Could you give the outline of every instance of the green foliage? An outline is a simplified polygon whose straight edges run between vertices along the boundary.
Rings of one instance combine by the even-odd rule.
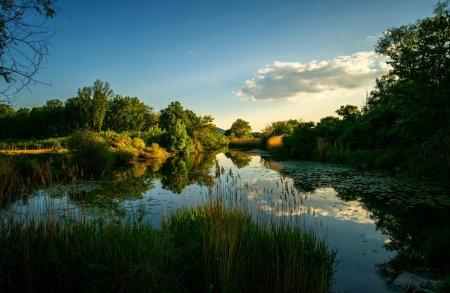
[[[178,121],[177,121],[174,126],[169,127],[166,133],[163,134],[161,140],[161,145],[169,151],[178,154],[188,154],[194,151],[194,145],[192,139],[188,136],[185,125]]]
[[[165,132],[165,130],[163,130],[157,126],[153,126],[155,127],[151,127],[148,131],[147,145],[149,145],[153,143],[160,143],[162,137]]]
[[[127,164],[131,163],[137,159],[138,157],[138,150],[134,148],[128,147],[126,148],[119,148],[114,150],[113,152],[114,158],[114,162],[117,163],[123,163]]]
[[[132,147],[136,148],[137,149],[141,149],[145,148],[145,142],[140,138],[137,137],[133,138],[131,143]]]
[[[258,133],[258,135],[261,140],[261,145],[262,149],[267,147],[267,142],[271,137],[283,135],[290,135],[294,132],[294,128],[300,123],[296,120],[288,120],[286,121],[281,121],[273,122],[269,125],[267,125],[263,130],[262,128],[261,133]]]
[[[153,108],[139,101],[137,97],[132,98],[128,96],[124,97],[117,95],[109,102],[108,110],[105,117],[105,128],[118,132],[131,131],[144,131],[151,127],[155,126],[157,122],[157,117],[153,110]]]
[[[384,89],[385,95],[389,96],[385,103],[397,110],[398,118],[393,126],[392,132],[397,134],[406,142],[420,143],[437,134],[442,137],[450,135],[450,124],[448,118],[450,114],[450,89],[448,79],[450,72],[450,47],[448,43],[450,36],[450,12],[448,8],[449,1],[438,3],[435,7],[433,16],[418,20],[413,24],[390,28],[378,42],[375,51],[390,58],[388,63],[393,67],[385,79],[389,78],[393,81]],[[370,98],[375,102],[379,99],[376,91]]]
[[[73,156],[74,162],[86,170],[89,169],[101,169],[108,168],[112,165],[114,158],[109,149],[108,143],[98,134],[92,131],[86,130],[78,131],[71,135],[67,140],[67,146],[69,151]]]
[[[237,119],[231,126],[230,131],[232,133],[234,133],[234,137],[237,138],[247,138],[251,137],[252,127],[251,129],[250,123],[241,119]]]

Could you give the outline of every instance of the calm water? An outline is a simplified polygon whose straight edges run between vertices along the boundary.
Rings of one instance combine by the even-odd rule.
[[[338,249],[338,262],[333,292],[402,292],[389,285],[389,280],[381,277],[377,272],[377,266],[395,256],[395,250],[401,247],[411,247],[418,241],[423,241],[423,235],[432,227],[445,226],[449,224],[450,197],[448,185],[422,181],[391,173],[375,171],[359,170],[344,166],[312,162],[294,161],[279,161],[263,152],[249,152],[231,151],[225,154],[212,154],[181,159],[172,159],[164,163],[156,161],[149,165],[141,164],[117,170],[105,175],[101,180],[88,179],[89,173],[73,184],[65,184],[49,189],[42,189],[19,199],[12,206],[17,214],[26,216],[31,211],[38,213],[49,207],[56,213],[70,209],[94,217],[108,212],[126,217],[141,210],[150,211],[149,219],[157,226],[162,216],[184,205],[194,206],[206,197],[209,188],[216,184],[227,184],[216,179],[216,159],[225,175],[232,174],[236,184],[241,187],[241,196],[254,203],[262,210],[275,216],[297,215],[301,214],[322,226],[331,246]],[[288,208],[288,212],[277,209],[276,204],[295,201],[297,205]],[[222,181],[231,176],[222,176]]]

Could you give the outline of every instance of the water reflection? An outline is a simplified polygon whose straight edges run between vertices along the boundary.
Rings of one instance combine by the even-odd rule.
[[[439,229],[450,224],[449,213],[450,201],[446,201],[450,188],[446,185],[413,181],[399,175],[376,171],[358,170],[343,166],[311,162],[283,161],[262,154],[230,151],[224,154],[210,153],[197,156],[178,157],[151,161],[109,171],[99,180],[89,180],[80,177],[78,181],[39,190],[22,198],[18,205],[24,206],[32,202],[39,203],[50,198],[55,200],[55,205],[72,206],[94,216],[105,210],[121,215],[138,206],[143,206],[153,214],[156,223],[165,210],[174,210],[186,203],[195,204],[200,196],[216,184],[227,185],[216,174],[223,175],[239,187],[243,197],[258,208],[278,217],[303,214],[318,221],[328,232],[328,240],[338,248],[338,258],[342,260],[337,269],[336,283],[332,289],[336,292],[395,292],[386,281],[374,273],[375,266],[390,260],[395,261],[395,255],[410,254],[420,257],[425,240],[431,228]]]
[[[229,150],[229,151],[225,153],[225,156],[231,160],[235,166],[239,169],[241,169],[248,166],[252,160],[252,156],[248,153],[242,151],[234,150]]]

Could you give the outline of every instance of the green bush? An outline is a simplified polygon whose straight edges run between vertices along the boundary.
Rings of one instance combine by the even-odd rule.
[[[125,164],[133,162],[138,156],[138,150],[134,148],[119,148],[113,152],[114,156],[114,159],[115,163],[125,163]]]
[[[88,130],[84,130],[73,133],[67,140],[67,146],[70,153],[72,153],[74,162],[84,169],[101,169],[108,168],[114,163],[114,158],[109,149],[108,143],[97,133]]]

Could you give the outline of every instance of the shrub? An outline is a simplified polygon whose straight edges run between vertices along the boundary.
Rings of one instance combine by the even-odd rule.
[[[114,158],[109,150],[108,143],[98,134],[92,131],[84,130],[73,133],[67,140],[67,146],[70,153],[72,153],[74,162],[84,169],[101,169],[108,168],[114,163]]]
[[[132,139],[131,144],[134,148],[138,149],[142,149],[145,148],[145,143],[141,138],[137,137],[136,137]]]
[[[134,148],[119,148],[113,152],[114,155],[114,159],[115,163],[126,163],[124,164],[130,163],[137,159],[138,155],[138,150]]]

